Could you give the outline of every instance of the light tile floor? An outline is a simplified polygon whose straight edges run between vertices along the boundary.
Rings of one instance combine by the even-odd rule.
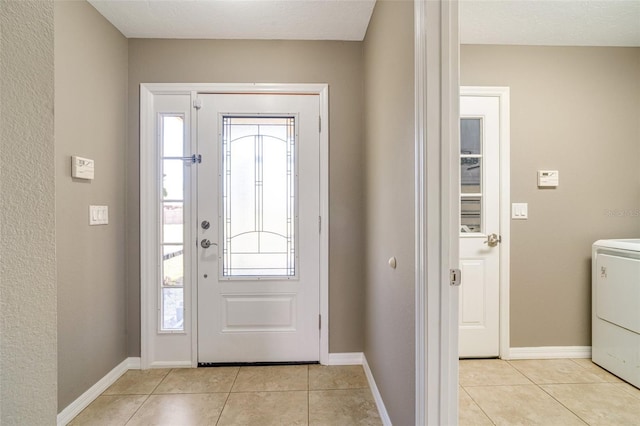
[[[640,425],[640,390],[628,384],[586,359],[528,360],[507,361],[493,360],[460,360],[459,419],[460,425],[583,425]]]
[[[182,426],[217,425],[382,425],[362,366],[336,366],[304,365],[300,366],[231,367],[201,368],[195,369],[131,370],[126,373],[73,420],[69,425],[159,425]]]

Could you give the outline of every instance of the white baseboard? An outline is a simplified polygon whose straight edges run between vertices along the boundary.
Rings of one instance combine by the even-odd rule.
[[[140,358],[127,358],[114,368],[95,384],[74,401],[70,404],[57,415],[57,426],[65,426],[100,395],[129,369],[140,369]]]
[[[141,369],[141,358],[139,357],[130,357],[126,360],[128,361],[128,365],[127,366],[129,370],[137,370]]]
[[[178,361],[174,362],[168,361],[170,362],[164,361],[155,361],[150,364],[149,368],[193,368],[192,361]]]
[[[381,419],[384,426],[392,426],[391,421],[379,391],[376,384],[372,373],[364,355],[362,357],[362,363],[365,374],[369,383],[370,388],[374,398]]]
[[[509,356],[505,359],[513,360],[540,359],[578,358],[591,358],[591,346],[549,346],[545,347],[527,347],[509,348]]]
[[[390,426],[392,425],[391,421],[376,384],[369,366],[363,353],[359,352],[352,353],[330,353],[328,365],[362,365],[366,376],[380,416],[384,426]]]
[[[328,365],[363,365],[363,353],[359,352],[353,353],[330,353],[329,356]]]

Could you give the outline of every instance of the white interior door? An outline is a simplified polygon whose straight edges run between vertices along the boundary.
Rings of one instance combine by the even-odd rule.
[[[459,301],[459,357],[495,357],[499,356],[500,315],[500,200],[500,97],[488,96],[462,96],[460,103],[461,129],[461,205],[460,264],[462,275],[462,282]]]
[[[319,361],[320,193],[319,95],[244,94],[198,94],[201,105],[197,113],[197,142],[202,161],[198,168],[197,210],[198,260],[197,298],[198,308],[198,363]]]

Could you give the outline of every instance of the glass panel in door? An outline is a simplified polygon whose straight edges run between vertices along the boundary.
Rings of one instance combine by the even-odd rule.
[[[222,116],[222,219],[221,228],[223,249],[222,264],[222,277],[296,277],[296,166],[295,117],[270,117]]]
[[[461,227],[460,232],[463,234],[482,232],[483,174],[483,159],[482,118],[461,118],[460,123],[460,133],[461,137],[460,144],[461,151],[460,156],[460,184],[461,182],[460,192],[461,202],[460,223]]]

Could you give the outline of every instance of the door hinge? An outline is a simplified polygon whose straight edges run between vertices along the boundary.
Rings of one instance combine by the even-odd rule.
[[[319,116],[319,133],[321,133],[322,127],[321,116]]]
[[[193,108],[195,108],[197,110],[201,109],[202,105],[202,100],[200,99],[194,99],[193,102]]]
[[[323,232],[322,231],[322,223],[321,216],[319,216],[318,219],[319,229],[319,233]]]
[[[319,329],[321,329],[321,324],[322,326],[321,319],[321,315],[319,315],[319,321],[318,326],[319,324]]]
[[[461,283],[461,270],[459,269],[450,269],[450,285],[453,286],[459,286]]]

